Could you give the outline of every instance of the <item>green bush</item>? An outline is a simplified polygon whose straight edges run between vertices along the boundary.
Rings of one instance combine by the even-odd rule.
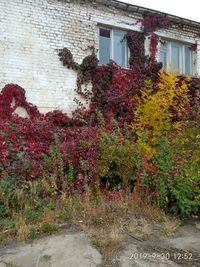
[[[100,177],[106,184],[109,189],[123,189],[127,190],[132,189],[134,184],[138,163],[138,157],[139,155],[137,151],[137,145],[133,142],[131,138],[128,137],[124,134],[119,130],[113,132],[109,134],[104,133],[100,140],[99,156],[100,160],[99,162],[100,168]]]

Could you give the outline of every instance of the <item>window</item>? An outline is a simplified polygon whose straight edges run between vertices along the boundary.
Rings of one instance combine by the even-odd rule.
[[[160,58],[160,59],[163,64],[163,69],[165,69],[169,68],[173,71],[179,71],[181,75],[182,74],[188,75],[192,75],[192,51],[191,46],[185,44],[168,41],[161,41]]]
[[[99,31],[99,60],[100,64],[108,64],[110,59],[114,60],[117,64],[123,67],[128,67],[128,48],[126,38],[125,39],[126,32],[118,30],[105,28],[100,28]]]

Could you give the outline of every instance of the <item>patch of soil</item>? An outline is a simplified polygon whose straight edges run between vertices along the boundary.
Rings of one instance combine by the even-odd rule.
[[[196,228],[195,221],[190,221],[185,223],[177,229],[172,236],[166,236],[162,231],[162,226],[158,224],[154,224],[152,234],[147,238],[138,237],[136,234],[125,233],[124,236],[123,246],[123,250],[116,255],[112,258],[105,260],[101,267],[129,267],[133,266],[138,267],[180,267],[178,266],[187,267],[185,266],[194,267],[200,267],[200,231]]]

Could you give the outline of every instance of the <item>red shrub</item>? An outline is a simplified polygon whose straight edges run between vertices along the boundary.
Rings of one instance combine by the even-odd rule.
[[[27,112],[30,118],[32,118],[38,116],[39,116],[39,112],[36,106],[34,106],[31,104],[27,102],[25,95],[25,90],[19,86],[17,85],[11,84],[7,84],[2,90],[0,96],[0,118],[5,119],[10,119],[12,116],[17,107],[23,107]]]

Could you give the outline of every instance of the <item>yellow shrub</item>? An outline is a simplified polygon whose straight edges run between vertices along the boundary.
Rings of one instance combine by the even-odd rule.
[[[159,81],[155,90],[151,81],[147,80],[146,82],[146,87],[142,91],[140,97],[134,98],[136,105],[136,109],[134,115],[134,123],[132,124],[132,128],[135,129],[140,141],[145,134],[146,141],[151,144],[155,144],[158,139],[163,135],[167,133],[174,127],[178,128],[180,124],[175,123],[173,127],[171,119],[175,113],[179,118],[184,117],[184,113],[185,109],[189,103],[189,92],[187,83],[188,79],[183,79],[179,78],[176,74],[172,73],[166,73],[160,70],[159,75]]]

